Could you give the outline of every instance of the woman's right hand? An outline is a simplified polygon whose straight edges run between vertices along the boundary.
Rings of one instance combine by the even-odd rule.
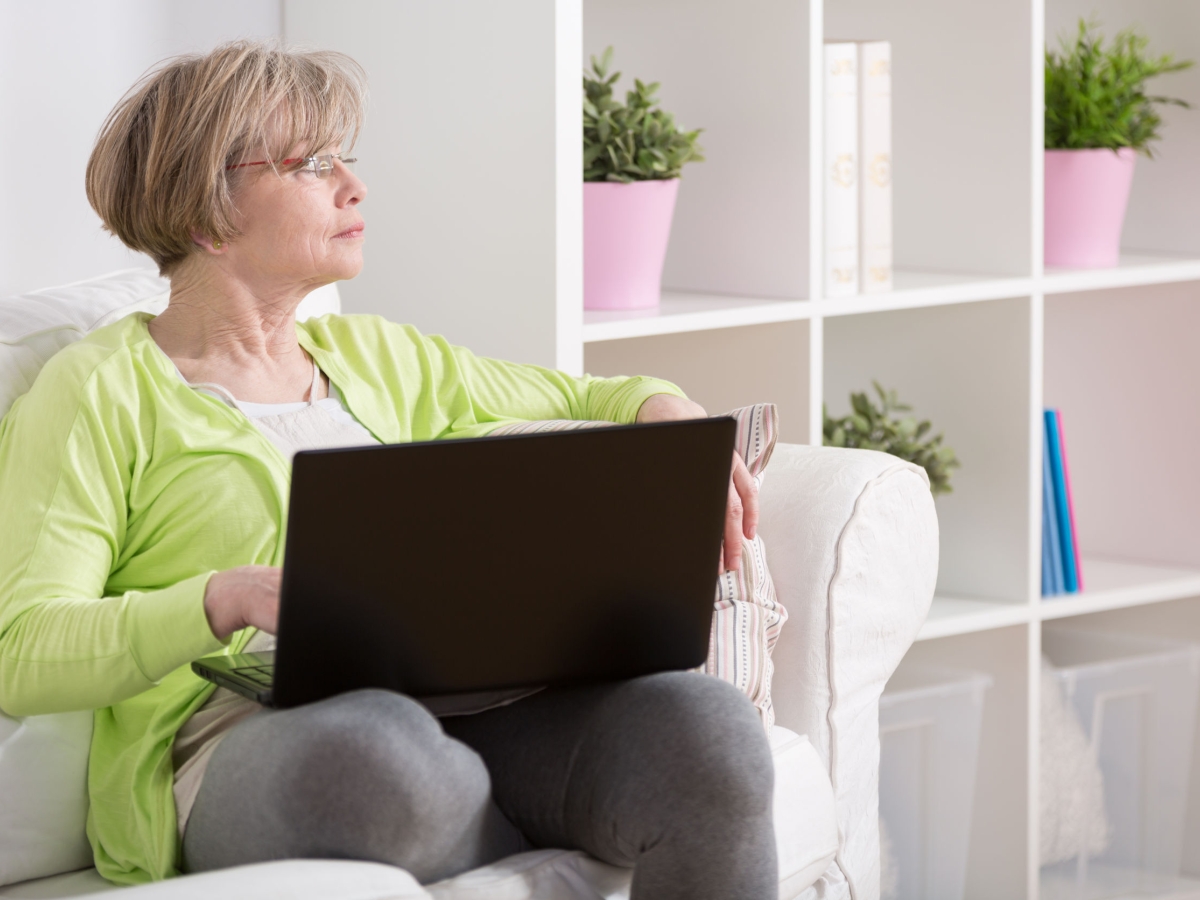
[[[223,571],[213,575],[208,581],[204,598],[204,608],[212,633],[224,642],[231,634],[245,627],[254,627],[273,635],[277,630],[281,576],[281,569],[269,566],[247,565]]]

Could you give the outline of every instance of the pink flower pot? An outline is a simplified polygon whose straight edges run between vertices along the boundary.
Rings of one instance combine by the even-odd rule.
[[[1135,166],[1136,152],[1129,147],[1114,151],[1106,149],[1045,150],[1045,197],[1044,260],[1046,265],[1093,268],[1117,266],[1122,228]]]
[[[656,307],[660,301],[661,280],[679,182],[679,179],[627,183],[587,182],[584,186],[584,308],[594,310],[642,309]]]

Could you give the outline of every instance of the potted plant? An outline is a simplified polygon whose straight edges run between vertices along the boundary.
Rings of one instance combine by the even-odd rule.
[[[942,444],[943,434],[927,436],[932,427],[929,421],[919,421],[910,414],[912,406],[900,402],[896,391],[887,391],[877,382],[872,381],[879,400],[879,406],[865,393],[851,393],[851,413],[839,419],[833,419],[823,410],[823,443],[827,446],[879,450],[923,467],[929,476],[931,492],[935,495],[952,492],[949,470],[960,467],[960,463],[952,449]]]
[[[655,94],[660,84],[635,81],[623,104],[613,97],[613,87],[621,73],[608,74],[613,49],[609,46],[599,61],[591,57],[592,72],[583,77],[584,201],[584,297],[586,309],[635,309],[653,307],[659,303],[661,278],[682,165],[704,159],[696,141],[700,131],[680,132],[671,115],[658,108]]]
[[[1151,59],[1146,54],[1148,39],[1131,28],[1119,32],[1108,47],[1082,18],[1073,42],[1063,37],[1058,54],[1048,49],[1045,61],[1045,263],[1052,266],[1101,267],[1117,265],[1122,227],[1138,151],[1152,157],[1150,143],[1158,139],[1161,120],[1156,107],[1162,103],[1188,107],[1183,100],[1145,94],[1146,80],[1190,67],[1191,61],[1175,61],[1170,54]]]

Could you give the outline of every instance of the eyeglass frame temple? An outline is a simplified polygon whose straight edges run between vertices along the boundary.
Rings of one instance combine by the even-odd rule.
[[[315,161],[321,156],[328,156],[332,159],[336,159],[345,165],[353,163],[357,161],[357,157],[352,157],[347,160],[342,158],[340,154],[321,154],[313,156],[300,158],[290,158],[279,161],[278,165],[288,165],[301,162]],[[271,164],[276,161],[270,160],[263,160],[230,165],[225,166],[225,170],[230,170],[245,167],[260,165]]]

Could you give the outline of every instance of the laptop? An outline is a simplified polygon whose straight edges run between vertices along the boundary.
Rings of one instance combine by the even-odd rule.
[[[626,679],[654,672],[695,668],[706,659],[736,425],[730,417],[557,432],[301,452],[294,457],[276,651],[209,657],[191,664],[197,675],[270,707],[289,708],[361,688],[386,688],[418,698]]]

